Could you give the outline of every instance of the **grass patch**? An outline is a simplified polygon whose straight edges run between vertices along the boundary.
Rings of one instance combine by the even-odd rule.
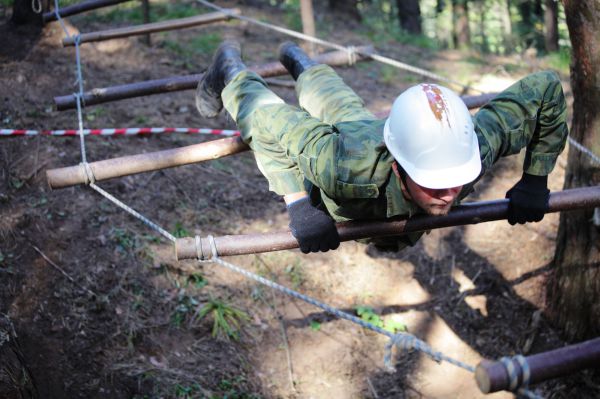
[[[552,53],[548,54],[545,58],[547,63],[550,68],[559,71],[564,74],[569,74],[570,69],[571,57],[571,49],[566,47],[561,47],[559,51]]]
[[[248,314],[242,310],[237,308],[231,304],[222,300],[211,298],[203,305],[198,314],[198,320],[210,315],[213,319],[212,337],[230,338],[235,340],[239,340],[239,333],[242,322],[249,320]]]

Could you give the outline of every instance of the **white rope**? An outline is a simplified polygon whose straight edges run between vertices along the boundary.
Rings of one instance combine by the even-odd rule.
[[[570,136],[568,138],[569,143],[575,147],[575,148],[589,157],[594,164],[600,165],[600,157],[595,154],[588,148],[578,142]]]

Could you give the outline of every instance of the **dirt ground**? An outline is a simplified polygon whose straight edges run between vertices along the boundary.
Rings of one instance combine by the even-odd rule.
[[[447,363],[437,364],[419,353],[395,353],[396,372],[387,372],[383,364],[385,338],[321,312],[315,307],[274,292],[217,265],[175,261],[171,244],[93,191],[83,186],[51,191],[45,181],[45,170],[80,163],[78,137],[0,137],[0,313],[6,313],[15,327],[22,361],[42,398],[482,398],[471,374]],[[370,306],[379,317],[404,323],[409,331],[446,354],[475,366],[481,359],[553,349],[565,344],[544,316],[544,283],[554,249],[559,216],[550,214],[539,224],[511,227],[504,221],[432,231],[413,248],[392,255],[358,243],[343,243],[338,251],[307,255],[294,251],[235,257],[227,260],[353,314],[358,306]],[[288,226],[285,205],[268,187],[249,152],[210,162],[121,178],[98,184],[169,231],[184,235],[223,235],[281,230]],[[75,92],[75,49],[61,47],[62,29],[54,22],[39,32],[27,29],[12,30],[3,22],[0,56],[0,128],[69,129],[78,127],[75,111],[53,111],[53,97]],[[274,61],[277,44],[286,38],[245,23],[231,22],[153,36],[151,48],[136,38],[82,45],[81,54],[86,89],[201,72],[209,63],[208,55],[184,61],[165,42],[187,43],[208,32],[241,41],[249,64]],[[126,100],[85,108],[84,128],[165,126],[235,128],[224,114],[214,120],[203,120],[195,110],[193,90]],[[385,111],[399,91],[420,80],[409,74],[372,63],[337,70],[374,112]],[[85,138],[89,161],[178,147],[213,139],[202,135],[159,134],[151,136]],[[527,73],[544,67],[531,60],[493,57],[470,67],[470,83],[491,92],[499,90]],[[377,46],[381,53],[450,75],[457,75],[466,55],[451,51],[433,52],[389,41]],[[548,398],[600,398],[599,375],[583,372],[536,386],[537,392]],[[213,319],[197,317],[202,305],[219,299],[248,313],[237,341],[212,335]],[[505,158],[477,187],[470,201],[501,198],[519,177],[521,157]],[[350,45],[368,44],[355,25],[321,14],[316,22],[329,26],[327,39]],[[274,21],[283,19],[283,11],[268,7],[251,7],[224,1],[219,4],[241,7],[244,14]],[[67,27],[74,32],[99,30],[107,25],[73,18]],[[551,190],[561,190],[566,157],[562,156],[550,178]],[[295,102],[293,89],[276,85],[272,88],[288,102]],[[0,391],[19,398],[18,390],[0,386]],[[508,393],[497,393],[490,398],[513,397]],[[568,76],[562,76],[569,96]]]

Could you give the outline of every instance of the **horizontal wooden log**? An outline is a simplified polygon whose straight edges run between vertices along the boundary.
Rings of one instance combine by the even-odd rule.
[[[195,74],[186,76],[179,76],[102,88],[93,89],[84,93],[82,98],[84,107],[108,102],[149,95],[178,91],[195,89],[203,74]],[[348,53],[344,51],[333,51],[318,55],[315,59],[317,62],[334,66],[347,65],[349,60]],[[285,75],[287,71],[280,62],[273,62],[249,68],[263,77],[271,77]],[[67,95],[54,98],[55,107],[59,111],[76,108],[76,99],[75,95]],[[373,51],[372,46],[364,46],[357,49],[363,53],[369,53]],[[368,57],[357,56],[358,60],[363,60],[368,59]]]
[[[506,219],[508,208],[508,199],[492,201],[469,203],[454,207],[447,216],[436,216],[420,215],[407,219],[392,219],[377,221],[357,221],[338,223],[337,228],[341,241],[346,241],[364,238],[400,235],[446,227],[481,223],[496,220]],[[214,242],[219,256],[242,255],[298,248],[298,243],[289,230],[262,234],[232,235],[214,237]],[[548,213],[595,207],[600,206],[600,186],[573,189],[551,193]],[[176,256],[178,260],[199,258],[208,259],[212,257],[211,244],[208,237],[200,238],[197,246],[195,236],[176,239]]]
[[[247,150],[248,146],[238,136],[197,144],[175,149],[110,159],[94,162],[88,164],[96,182],[118,177],[195,163],[218,158]],[[87,175],[86,168],[81,164],[74,166],[47,170],[46,175],[49,186],[53,189],[88,183],[90,180]]]
[[[525,357],[530,369],[530,385],[551,379],[564,376],[580,370],[600,366],[600,337],[592,340]],[[485,394],[505,390],[509,390],[510,386],[509,376],[503,363],[499,361],[482,360],[476,368],[475,377],[480,390]],[[518,361],[512,360],[518,379],[519,386],[523,381],[523,371]]]
[[[65,17],[96,9],[114,5],[121,3],[127,2],[132,0],[88,0],[80,3],[60,8],[59,13],[61,17]],[[51,11],[43,14],[42,18],[44,23],[57,20],[55,11]]]
[[[79,43],[94,42],[108,40],[146,34],[187,28],[191,27],[204,25],[216,22],[227,20],[231,18],[230,14],[239,15],[240,9],[228,9],[228,13],[220,12],[209,13],[185,18],[169,20],[129,27],[118,28],[101,31],[85,33],[80,34],[79,39]],[[76,37],[70,36],[63,38],[62,42],[63,46],[74,46]]]

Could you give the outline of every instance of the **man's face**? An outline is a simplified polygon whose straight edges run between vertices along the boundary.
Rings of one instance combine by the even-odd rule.
[[[413,201],[429,215],[440,216],[448,214],[452,205],[460,192],[463,186],[443,189],[433,189],[422,187],[415,182],[407,175],[405,180],[406,180],[407,189]]]

